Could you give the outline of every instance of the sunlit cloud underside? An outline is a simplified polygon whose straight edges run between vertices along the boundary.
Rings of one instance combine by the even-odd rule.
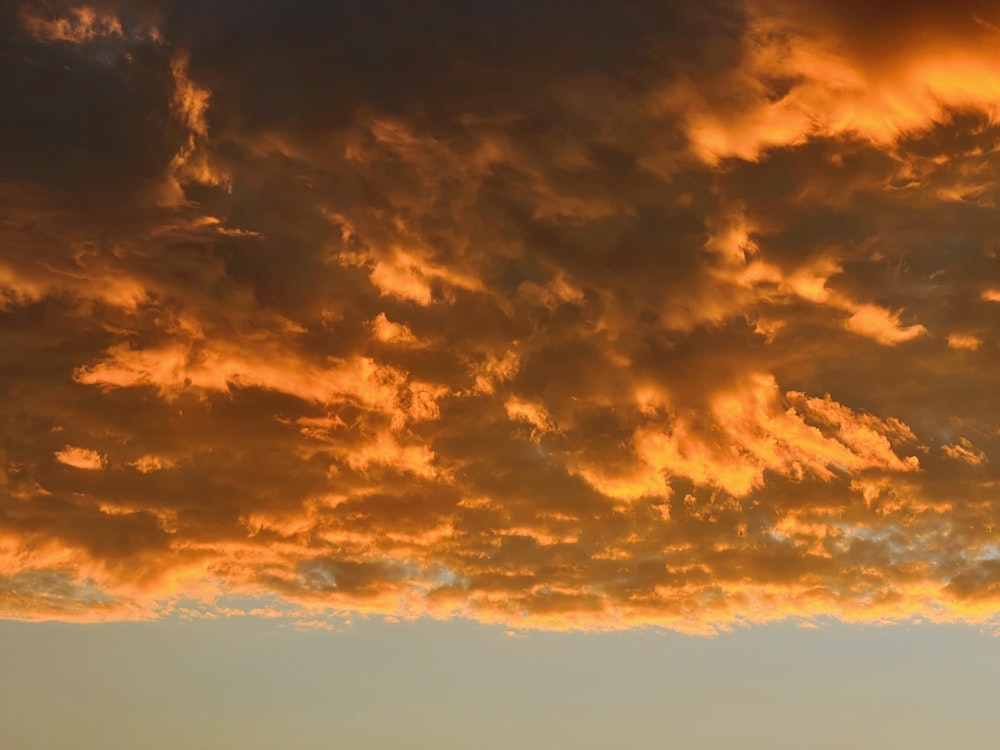
[[[802,622],[991,621],[1000,609],[1000,399],[997,387],[1000,275],[996,169],[1000,161],[1000,13],[975,3],[778,2],[413,4],[404,2],[235,4],[148,0],[87,5],[27,2],[4,12],[4,155],[0,164],[0,617],[83,621],[248,615],[290,617],[309,627],[352,616],[462,618],[520,628],[613,629],[649,625],[700,633],[793,617]]]

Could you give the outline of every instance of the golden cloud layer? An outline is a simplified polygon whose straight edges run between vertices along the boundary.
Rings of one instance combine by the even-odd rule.
[[[14,15],[8,143],[26,144],[0,167],[0,310],[5,334],[0,441],[0,617],[96,620],[239,615],[293,618],[302,627],[325,627],[336,613],[472,618],[516,627],[609,629],[653,625],[706,634],[741,623],[830,616],[853,622],[991,620],[1000,602],[999,404],[995,387],[1000,276],[995,213],[1000,57],[989,9],[916,3],[904,23],[863,3],[750,2],[713,7],[642,3],[614,17],[585,2],[571,18],[538,10],[421,12],[388,1],[400,18],[397,36],[360,11],[262,4],[237,17],[200,3],[21,6]],[[52,75],[85,98],[36,89],[37,67]]]

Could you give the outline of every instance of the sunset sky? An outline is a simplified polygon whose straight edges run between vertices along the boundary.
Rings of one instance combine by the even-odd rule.
[[[0,730],[21,748],[107,748],[330,747],[331,736],[357,748],[691,748],[996,747],[983,697],[1000,694],[1000,189],[1000,7],[994,2],[831,0],[113,0],[88,4],[29,0],[0,8],[0,699]]]

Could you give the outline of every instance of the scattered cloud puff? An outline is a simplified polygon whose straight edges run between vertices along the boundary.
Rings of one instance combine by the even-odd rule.
[[[975,447],[967,438],[961,437],[955,444],[942,446],[942,450],[946,456],[952,459],[964,462],[971,465],[975,466],[983,463],[987,460],[984,452],[975,448]]]
[[[378,314],[370,323],[374,338],[381,342],[405,346],[415,346],[419,344],[418,340],[409,327],[404,323],[396,323],[389,320],[384,312]]]
[[[893,313],[873,305],[863,305],[846,320],[845,327],[849,330],[862,335],[867,336],[883,344],[894,345],[910,340],[926,332],[924,325],[916,324],[904,327],[900,326],[899,313]]]
[[[133,466],[140,472],[144,474],[171,468],[175,462],[171,459],[151,454],[144,454],[129,464]]]
[[[78,469],[91,470],[100,470],[105,469],[106,459],[96,451],[75,446],[67,445],[64,449],[55,452],[55,457],[57,461],[64,464]]]
[[[995,390],[998,263],[995,172],[999,162],[997,19],[972,4],[910,3],[905,14],[858,2],[633,3],[626,12],[585,1],[568,15],[543,2],[436,9],[388,0],[375,13],[352,4],[110,2],[21,4],[2,26],[10,115],[0,126],[5,142],[20,144],[0,161],[0,382],[0,617],[81,621],[250,616],[285,618],[293,628],[334,629],[357,614],[396,620],[461,617],[502,625],[512,638],[530,628],[604,630],[653,625],[699,634],[787,618],[808,629],[832,618],[860,622],[993,620],[1000,600],[996,545],[1000,401]]]
[[[963,349],[973,351],[978,350],[983,343],[982,339],[977,336],[970,334],[952,333],[948,335],[947,342],[949,347],[955,349]]]

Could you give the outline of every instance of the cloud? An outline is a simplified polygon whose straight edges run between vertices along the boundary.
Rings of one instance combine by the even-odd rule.
[[[687,78],[669,83],[655,99],[657,107],[682,113],[696,155],[712,164],[729,157],[757,160],[769,149],[801,146],[811,139],[842,137],[866,140],[881,148],[892,148],[897,141],[946,120],[951,110],[974,109],[995,115],[995,93],[1000,87],[1000,61],[995,52],[996,27],[985,20],[996,15],[971,6],[945,15],[922,3],[922,12],[900,7],[897,13],[880,16],[854,4],[770,2],[746,3],[746,28],[740,62],[709,89]]]
[[[182,53],[172,59],[170,68],[174,84],[174,95],[171,103],[174,114],[186,132],[186,138],[171,160],[167,171],[167,180],[161,200],[167,203],[184,201],[184,183],[192,182],[213,186],[229,187],[229,177],[226,171],[216,165],[207,145],[209,135],[206,114],[210,100],[211,92],[192,81],[188,73],[188,58]]]
[[[883,344],[892,345],[908,341],[926,332],[926,328],[922,325],[916,324],[904,327],[900,325],[899,313],[894,313],[874,305],[863,305],[845,321],[845,326],[848,330],[871,338]]]
[[[2,30],[10,114],[0,126],[9,148],[0,157],[0,382],[0,617],[81,621],[258,615],[322,629],[356,613],[399,619],[462,617],[524,629],[613,629],[653,625],[706,635],[749,622],[989,621],[996,613],[997,399],[994,395],[997,249],[996,20],[988,8],[919,2],[898,13],[860,2],[578,3],[522,2],[433,8],[386,0],[365,4],[107,3],[16,7]]]
[[[974,351],[979,349],[983,342],[979,337],[971,334],[953,333],[948,335],[947,343],[949,347],[955,349],[962,349]]]
[[[557,429],[551,417],[543,407],[533,403],[520,400],[512,396],[504,405],[508,418],[513,421],[524,422],[531,426],[531,439],[536,440],[542,435]]]
[[[356,400],[369,405],[387,405],[393,401],[402,376],[391,368],[381,367],[370,359],[360,358],[347,362],[331,362],[324,367],[295,362],[289,352],[242,351],[237,347],[202,348],[180,345],[138,350],[116,345],[106,352],[104,360],[90,367],[82,367],[73,375],[77,382],[109,388],[152,386],[165,395],[177,394],[186,389],[227,392],[232,388],[258,387],[290,394],[308,401],[327,403],[343,398]]]
[[[412,331],[405,323],[396,323],[389,320],[384,313],[379,313],[370,323],[373,335],[378,341],[404,346],[413,346],[419,343]]]
[[[106,459],[97,452],[93,450],[68,445],[62,450],[55,452],[56,460],[64,464],[78,469],[91,470],[100,470],[105,469]]]
[[[121,22],[117,16],[110,14],[99,14],[93,7],[83,6],[68,8],[64,16],[52,16],[47,18],[27,4],[21,8],[21,21],[26,31],[39,42],[64,42],[76,45],[87,43],[105,37],[123,37],[123,28]]]
[[[947,457],[975,466],[983,463],[987,460],[984,452],[975,448],[975,447],[967,438],[961,437],[956,444],[942,446],[942,450]]]
[[[139,472],[145,474],[151,472],[159,471],[171,468],[175,462],[168,458],[151,454],[144,454],[130,464]]]
[[[685,418],[676,419],[669,431],[643,430],[636,435],[637,450],[643,460],[658,471],[685,476],[698,485],[715,486],[738,498],[765,484],[765,470],[800,480],[808,473],[825,480],[833,479],[833,468],[852,472],[875,467],[899,471],[915,470],[920,466],[917,457],[900,458],[893,451],[886,433],[895,428],[867,415],[859,415],[829,399],[810,398],[800,393],[788,392],[783,405],[774,377],[756,374],[735,390],[716,395],[710,406],[711,422],[707,428]],[[899,425],[905,434],[910,434],[905,425]]]

